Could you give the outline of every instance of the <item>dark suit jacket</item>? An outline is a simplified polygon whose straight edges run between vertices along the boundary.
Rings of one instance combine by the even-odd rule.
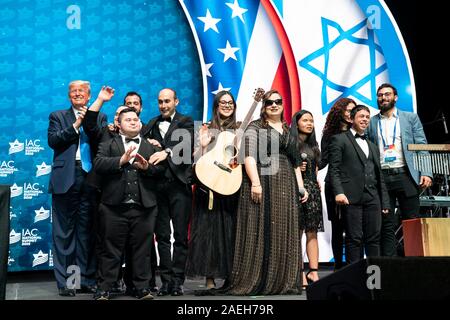
[[[410,112],[405,112],[397,109],[399,119],[401,140],[403,153],[406,165],[412,177],[417,185],[420,183],[420,176],[427,176],[431,178],[433,177],[432,172],[420,172],[414,168],[413,159],[413,155],[416,151],[408,151],[408,144],[427,144],[427,140],[420,120],[417,114]],[[378,125],[382,115],[379,113],[371,118],[368,130],[369,139],[377,145],[379,145],[378,132]],[[423,155],[429,155],[428,151],[420,151],[419,153]]]
[[[173,152],[174,158],[167,156],[168,165],[172,173],[184,184],[192,184],[192,161],[194,128],[193,119],[176,112],[167,132],[163,140],[159,133],[158,121],[162,118],[159,116],[151,119],[141,132],[144,136],[144,137],[158,140],[161,144],[163,149],[170,148]],[[181,157],[186,158],[188,161],[179,162]],[[180,131],[176,129],[183,129]]]
[[[358,204],[362,201],[365,182],[365,168],[364,163],[367,159],[364,153],[357,143],[351,131],[349,131],[332,136],[329,147],[329,168],[330,180],[333,189],[334,195],[345,194],[351,204]],[[381,170],[379,150],[373,143],[367,140],[369,147],[369,152],[373,154],[375,173],[378,183],[377,187],[381,200],[381,205],[383,209],[389,209],[389,199]]]
[[[101,202],[108,205],[117,205],[121,204],[125,197],[126,177],[126,170],[119,165],[121,156],[125,153],[124,145],[121,136],[118,135],[113,138],[100,143],[98,152],[94,162],[94,170],[102,176],[102,195]],[[154,193],[155,178],[159,175],[163,174],[166,167],[165,162],[154,166],[150,165],[147,171],[138,169],[138,180],[142,205],[147,208],[156,205],[156,197]],[[155,152],[155,148],[145,139],[141,139],[141,141],[138,153],[147,159]],[[130,166],[129,163],[124,166]]]
[[[61,194],[66,193],[75,181],[75,158],[79,140],[79,134],[74,130],[73,123],[75,122],[76,118],[72,108],[53,112],[49,115],[48,140],[48,144],[54,151],[52,170],[50,179],[49,192],[55,194]],[[107,116],[101,112],[97,120],[100,127],[105,126],[107,122]],[[95,154],[91,154],[92,160]]]

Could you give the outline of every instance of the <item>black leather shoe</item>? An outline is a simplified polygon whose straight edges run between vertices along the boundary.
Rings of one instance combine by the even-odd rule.
[[[169,287],[168,283],[163,283],[157,294],[159,296],[165,296],[170,294],[171,293]]]
[[[144,300],[152,300],[154,298],[149,289],[136,289],[135,291],[135,295],[134,295],[137,299]]]
[[[63,287],[58,289],[58,292],[60,296],[73,297],[75,297],[76,293],[75,289],[70,289],[66,287]]]
[[[183,287],[181,286],[178,286],[174,287],[174,288],[171,293],[172,296],[182,296],[184,294]]]
[[[98,289],[93,296],[94,300],[109,300],[110,296],[109,292]]]
[[[76,293],[85,294],[94,294],[96,292],[97,288],[96,286],[90,285],[82,285],[81,288],[76,290]]]

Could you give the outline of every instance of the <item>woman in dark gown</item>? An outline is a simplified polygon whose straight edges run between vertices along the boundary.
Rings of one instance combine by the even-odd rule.
[[[206,289],[215,288],[215,279],[226,279],[231,271],[233,244],[233,233],[237,204],[238,192],[228,196],[222,195],[211,190],[198,181],[195,187],[193,213],[191,222],[190,235],[188,246],[188,257],[186,267],[186,276],[192,278],[206,278]],[[195,157],[200,156],[213,148],[217,138],[213,133],[219,133],[225,130],[237,130],[236,115],[236,106],[234,98],[230,92],[222,91],[217,93],[213,102],[213,117],[210,123],[201,127],[195,150]]]
[[[247,129],[240,153],[245,156],[245,172],[241,188],[237,213],[236,232],[233,266],[229,286],[225,289],[226,293],[236,295],[301,294],[302,286],[301,269],[302,255],[301,244],[298,240],[300,233],[298,221],[300,201],[306,201],[308,193],[300,200],[299,189],[304,187],[299,167],[294,170],[294,151],[289,142],[289,130],[283,118],[283,107],[281,95],[275,89],[264,94],[261,111],[261,118],[252,122]]]

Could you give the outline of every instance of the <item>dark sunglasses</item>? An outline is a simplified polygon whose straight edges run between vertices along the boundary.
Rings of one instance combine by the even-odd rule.
[[[275,100],[265,100],[264,102],[264,106],[267,107],[273,105],[274,102],[277,105],[282,105],[282,99],[277,99]]]

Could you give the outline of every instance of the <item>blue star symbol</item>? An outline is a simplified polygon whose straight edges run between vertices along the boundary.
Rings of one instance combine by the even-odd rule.
[[[141,36],[145,34],[146,34],[147,30],[148,29],[143,26],[143,25],[140,24],[138,25],[133,28],[134,30],[134,35],[137,36]]]
[[[383,51],[379,44],[375,43],[375,37],[374,30],[368,27],[367,19],[365,19],[349,29],[345,30],[336,22],[322,17],[322,31],[324,46],[315,51],[299,61],[299,65],[312,73],[318,77],[323,81],[321,97],[323,115],[329,110],[336,100],[342,97],[352,96],[367,105],[376,105],[376,77],[388,68],[386,62],[376,67],[376,53],[383,55]],[[334,82],[329,78],[328,71],[330,63],[331,50],[343,41],[348,41],[361,46],[366,46],[369,51],[370,61],[370,72],[350,86],[348,86]],[[322,58],[322,55],[324,60],[324,70],[319,70],[310,63],[317,58]],[[338,97],[327,103],[327,90],[328,88],[340,93]],[[370,84],[371,97],[364,96],[358,90],[366,84]],[[339,35],[330,42],[329,27],[333,28]],[[357,33],[365,34],[361,31],[366,31],[367,38],[354,35]]]
[[[151,14],[155,14],[161,12],[162,8],[162,6],[157,3],[159,2],[152,2],[149,6],[149,10]]]
[[[19,26],[18,29],[19,33],[18,34],[19,37],[27,37],[32,35],[33,33],[33,28],[32,28],[27,25],[22,25],[24,26]]]
[[[136,69],[146,67],[148,63],[147,64],[147,60],[141,57],[139,57],[134,60],[135,64],[135,67]]]
[[[134,43],[134,48],[136,52],[142,52],[147,51],[147,43],[143,42],[140,40]],[[152,45],[152,46],[156,46],[156,44],[152,42],[151,37],[150,40],[149,40]]]
[[[147,13],[143,10],[139,8],[134,11],[134,20],[137,20],[145,18],[147,15]]]

